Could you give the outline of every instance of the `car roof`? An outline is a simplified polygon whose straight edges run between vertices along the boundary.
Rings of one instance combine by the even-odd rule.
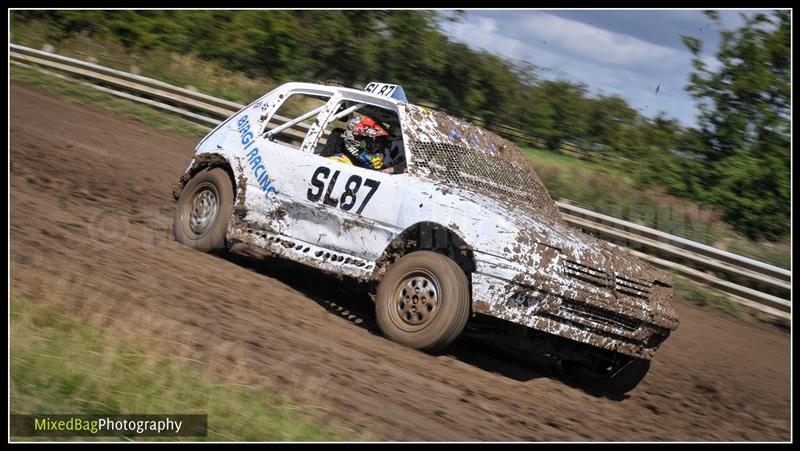
[[[291,82],[281,85],[281,88],[286,89],[300,90],[321,91],[325,91],[335,93],[341,93],[356,97],[364,97],[374,99],[380,103],[387,102],[396,105],[408,104],[409,102],[390,97],[379,95],[362,90],[329,84],[310,83],[300,82]]]
[[[298,82],[290,82],[281,85],[281,89],[336,94],[345,94],[349,97],[356,99],[372,100],[377,105],[393,104],[398,110],[403,110],[406,114],[407,119],[404,128],[410,129],[409,137],[441,142],[461,144],[470,148],[495,155],[498,151],[516,149],[514,144],[494,133],[472,123],[448,114],[442,111],[419,105],[403,100],[376,94],[362,90],[329,84]]]
[[[441,111],[395,98],[376,94],[363,90],[335,85],[319,83],[291,82],[281,85],[281,89],[334,94],[344,94],[357,101],[363,100],[370,101],[379,106],[390,104],[406,113],[407,119],[403,127],[410,130],[409,137],[444,142],[456,142],[481,151],[493,154],[497,151],[497,147],[508,148],[515,146],[511,142],[488,130],[474,124]]]

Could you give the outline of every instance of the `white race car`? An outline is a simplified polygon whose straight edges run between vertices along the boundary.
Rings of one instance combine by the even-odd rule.
[[[645,376],[654,353],[679,323],[671,304],[672,292],[670,277],[620,249],[568,226],[528,161],[511,142],[467,122],[408,102],[401,86],[371,83],[363,90],[307,83],[287,83],[269,92],[216,127],[197,146],[196,153],[174,193],[177,203],[174,228],[176,240],[205,252],[241,242],[326,272],[377,284],[375,299],[376,320],[386,336],[407,346],[428,351],[442,350],[459,336],[472,315],[483,315],[522,326],[536,349],[557,357],[569,374],[608,390],[622,392],[632,389]],[[377,169],[331,154],[331,146],[341,144],[341,133],[354,115],[372,118],[382,129],[382,157]]]

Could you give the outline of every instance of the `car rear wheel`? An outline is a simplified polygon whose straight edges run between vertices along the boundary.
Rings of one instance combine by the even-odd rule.
[[[174,229],[175,236],[178,241],[199,250],[206,252],[225,247],[225,234],[233,209],[233,190],[230,179],[224,169],[215,168],[208,170],[204,170],[195,175],[185,186],[178,200],[175,214]]]
[[[390,266],[378,286],[376,300],[376,318],[381,331],[390,339],[406,346],[431,352],[443,349],[452,343],[462,332],[469,317],[470,307],[470,287],[466,275],[454,261],[443,255],[430,251],[417,251],[406,255]]]

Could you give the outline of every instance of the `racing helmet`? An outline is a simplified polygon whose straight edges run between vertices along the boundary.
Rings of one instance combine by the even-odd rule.
[[[348,128],[353,134],[355,136],[365,137],[374,139],[387,136],[390,136],[389,132],[380,124],[378,122],[366,115],[356,114],[348,123]]]
[[[381,124],[370,117],[365,115],[356,113],[347,123],[347,132],[353,139],[359,141],[359,148],[370,153],[375,153],[380,151],[381,144],[386,140],[380,138],[390,137],[390,133]]]

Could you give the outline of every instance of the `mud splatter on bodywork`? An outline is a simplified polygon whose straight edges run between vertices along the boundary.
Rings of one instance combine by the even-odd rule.
[[[246,194],[247,182],[248,181],[240,160],[237,164],[237,180],[235,194],[235,202],[233,216],[243,218],[247,216]]]
[[[440,112],[404,103],[404,115],[407,119],[406,128],[406,139],[411,151],[410,170],[441,185],[440,189],[445,190],[449,187],[462,188],[485,195],[498,201],[511,211],[522,209],[557,222],[562,220],[557,208],[527,158],[523,156],[512,142],[495,134]]]
[[[201,154],[196,154],[193,159],[188,168],[181,177],[173,191],[173,196],[177,201],[186,184],[192,178],[199,172],[204,169],[223,168],[228,168],[228,160],[223,156],[216,153],[203,153]]]
[[[509,141],[492,133],[442,113],[411,105],[404,105],[407,140],[411,153],[410,170],[437,185],[440,191],[453,190],[474,194],[499,204],[502,208],[494,213],[508,223],[508,238],[475,243],[477,273],[473,277],[473,310],[583,343],[625,354],[648,359],[679,324],[671,304],[672,286],[669,276],[622,250],[571,227],[563,219],[528,159]]]

